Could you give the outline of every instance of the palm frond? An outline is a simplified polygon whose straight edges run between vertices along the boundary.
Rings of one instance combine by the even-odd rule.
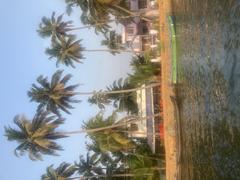
[[[84,49],[81,44],[80,45],[81,40],[75,40],[75,37],[71,36],[70,37],[62,38],[60,39],[62,40],[56,40],[52,43],[51,47],[46,49],[46,54],[49,55],[49,58],[54,58],[57,60],[56,63],[57,65],[62,64],[66,65],[67,66],[75,67],[74,63],[81,63],[81,59],[84,59],[84,57],[82,53],[83,50],[84,52]]]
[[[74,90],[79,86],[77,85],[73,85],[67,86],[67,82],[69,81],[72,76],[68,74],[63,77],[62,78],[63,71],[61,70],[57,70],[53,75],[51,79],[51,82],[48,82],[47,77],[39,76],[37,79],[38,84],[33,84],[32,87],[28,93],[28,95],[31,99],[31,101],[34,101],[40,104],[38,110],[44,109],[60,116],[60,110],[70,114],[69,110],[67,109],[73,109],[73,107],[70,103],[76,103],[80,101],[73,99],[73,98],[76,94]]]
[[[56,13],[54,12],[53,12],[50,18],[45,17],[42,17],[42,20],[37,31],[38,33],[42,38],[51,37],[51,38],[53,41],[57,39],[58,38],[66,36],[68,36],[72,35],[67,33],[73,28],[73,22],[71,21],[63,21],[63,14],[62,14],[55,18]]]
[[[20,144],[15,148],[15,155],[21,156],[28,152],[29,158],[32,160],[41,160],[43,154],[52,155],[56,155],[56,150],[62,150],[61,146],[51,140],[68,137],[55,129],[65,121],[58,117],[54,116],[54,117],[49,114],[49,112],[43,111],[39,111],[30,122],[26,117],[22,116],[16,116],[14,119],[14,123],[17,125],[18,129],[16,129],[9,127],[5,127],[5,134],[10,141],[16,141]]]
[[[50,165],[46,170],[46,174],[42,175],[41,179],[44,180],[53,180],[66,179],[71,178],[72,174],[73,176],[76,171],[76,167],[75,166],[65,162],[61,163],[55,170],[53,166],[54,165]]]

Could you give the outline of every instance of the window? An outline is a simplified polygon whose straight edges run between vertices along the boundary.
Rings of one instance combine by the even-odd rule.
[[[147,0],[139,0],[138,3],[138,5],[139,9],[143,9],[147,8]]]
[[[130,129],[132,131],[138,131],[138,125],[137,124],[133,124],[132,122]]]
[[[127,27],[126,31],[128,35],[134,35],[134,28],[132,27]]]

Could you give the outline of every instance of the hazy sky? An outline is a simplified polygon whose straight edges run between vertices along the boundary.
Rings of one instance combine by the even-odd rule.
[[[0,47],[2,66],[0,73],[0,80],[1,84],[0,89],[1,108],[0,119],[1,124],[0,131],[0,140],[1,144],[0,157],[2,164],[0,170],[0,180],[38,180],[45,171],[46,167],[51,164],[57,165],[63,161],[72,163],[74,160],[78,160],[79,154],[85,154],[84,135],[76,135],[58,142],[64,147],[65,151],[61,152],[59,157],[44,156],[44,161],[33,162],[26,156],[19,158],[14,156],[13,151],[17,144],[13,142],[8,142],[4,136],[4,126],[13,125],[13,117],[17,114],[26,114],[27,117],[32,118],[38,105],[30,101],[26,94],[32,84],[40,74],[50,76],[57,70],[54,61],[50,61],[44,53],[45,48],[49,45],[49,42],[38,37],[36,30],[42,16],[50,16],[53,10],[59,14],[65,11],[65,5],[63,0],[43,0],[39,1],[31,0],[0,0],[0,16],[1,20],[0,37],[1,42]],[[128,66],[130,55],[124,54],[115,56],[105,53],[92,53],[90,54],[85,54],[86,58],[83,64],[76,65],[76,69],[60,66],[59,68],[64,70],[65,73],[72,73],[75,77],[69,82],[75,84],[80,83],[84,85],[79,87],[78,91],[90,91],[96,89],[100,89],[110,84],[115,80],[121,77],[125,77],[130,70]],[[68,121],[59,129],[66,131],[76,130],[81,127],[81,122],[88,119],[93,116],[98,112],[97,108],[89,105],[86,101],[86,97],[79,97],[83,102],[77,105],[70,115],[64,115]],[[99,46],[101,37],[95,35],[93,29],[76,32],[83,40],[84,46],[89,49],[104,48]],[[75,20],[77,26],[80,25],[79,17],[79,13],[74,12],[71,19]]]

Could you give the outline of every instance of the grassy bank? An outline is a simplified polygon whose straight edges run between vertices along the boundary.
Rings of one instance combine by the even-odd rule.
[[[160,19],[159,17],[160,25],[160,40],[162,44],[161,53],[161,62],[162,72],[161,76],[162,84],[162,91],[163,113],[164,129],[165,141],[166,163],[166,180],[172,180],[177,179],[177,144],[176,137],[177,139],[176,126],[176,109],[172,100],[176,96],[174,86],[174,80],[176,80],[176,71],[174,71],[173,61],[173,57],[177,58],[176,57],[176,53],[174,57],[172,46],[172,41],[171,26],[169,23],[169,16],[172,16],[171,1],[169,0],[159,0],[159,5]]]

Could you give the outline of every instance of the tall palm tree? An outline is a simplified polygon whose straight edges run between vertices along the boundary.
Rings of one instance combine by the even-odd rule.
[[[147,167],[136,169],[134,171],[137,173],[129,173],[132,171],[131,169],[127,169],[123,171],[119,168],[107,167],[105,173],[101,172],[102,173],[95,173],[95,174],[91,172],[95,167],[94,168],[91,164],[90,167],[87,161],[81,158],[81,162],[78,164],[72,165],[68,163],[63,162],[55,169],[54,169],[52,164],[48,168],[47,166],[46,173],[40,178],[43,180],[81,180],[90,179],[94,180],[101,179],[101,180],[108,179],[116,180],[127,179],[144,179],[147,177],[151,179],[153,179],[149,177],[153,177],[153,172],[151,171],[155,170],[155,171],[159,169],[158,167],[152,168],[154,167]],[[139,162],[135,161],[130,163],[131,167],[132,167],[135,162],[135,166],[139,166]],[[80,170],[80,172],[78,172],[81,176],[78,177],[73,175]],[[114,167],[117,167],[117,162],[115,162]],[[105,168],[98,167],[100,171],[101,170]],[[86,171],[91,171],[88,173],[84,172]],[[133,160],[135,159],[130,158]],[[140,163],[142,163],[141,160]]]
[[[84,57],[82,54],[83,51],[88,52],[119,52],[120,50],[118,49],[95,49],[91,50],[83,48],[81,44],[80,45],[81,40],[75,40],[75,37],[73,36],[69,36],[71,37],[61,37],[61,39],[59,40],[54,41],[51,46],[51,47],[46,49],[46,54],[50,56],[50,59],[54,58],[58,59],[57,60],[56,64],[59,65],[59,64],[63,64],[67,66],[75,67],[74,65],[75,61],[77,63],[81,63],[80,59],[84,59]],[[129,50],[121,50],[122,53],[123,52],[134,53],[133,51]]]
[[[97,161],[97,157],[95,156],[90,156],[89,151],[86,156],[86,158],[85,160],[83,156],[80,156],[79,163],[75,162],[75,165],[79,174],[85,176],[91,176],[104,174],[103,169],[103,168],[99,166],[99,161]]]
[[[160,171],[164,170],[166,168],[160,167],[160,165],[156,160],[148,158],[146,155],[146,157],[142,156],[138,156],[131,154],[129,154],[127,158],[128,163],[130,170],[131,173],[135,174],[133,180],[144,180],[147,178],[143,175],[147,174],[149,175],[148,178],[151,179],[159,179],[160,175]]]
[[[123,127],[128,123],[151,119],[153,117],[159,116],[159,114],[147,117],[138,117],[134,116],[130,117],[126,117],[120,120],[121,123],[116,123],[106,126],[100,126],[98,122],[96,126],[86,130],[86,128],[75,131],[65,132],[57,132],[56,128],[65,121],[63,119],[55,116],[50,116],[49,112],[41,110],[40,109],[34,117],[32,121],[28,120],[25,116],[16,116],[14,119],[14,123],[18,126],[19,130],[14,129],[10,127],[5,127],[5,134],[9,141],[16,141],[21,144],[15,149],[15,154],[18,156],[24,155],[25,151],[29,153],[29,158],[32,160],[41,160],[42,154],[53,155],[57,155],[55,150],[62,150],[62,148],[56,143],[53,140],[66,137],[73,134],[86,133],[94,135],[99,134],[104,134],[100,137],[106,136],[106,133],[111,133],[110,140],[115,140],[111,143],[107,142],[100,138],[98,142],[103,141],[101,144],[102,150],[121,149],[122,145],[128,145],[130,148],[132,145],[130,141],[124,137],[120,136],[119,133],[112,133],[114,128]],[[91,124],[92,121],[87,124]]]
[[[100,32],[105,35],[106,34],[110,31],[111,27],[109,23],[117,22],[116,23],[121,20],[129,20],[133,18],[139,16],[121,16],[114,19],[113,18],[107,19],[105,19],[101,16],[99,20],[87,15],[82,17],[82,21],[84,25],[85,26],[78,27],[74,27],[73,22],[74,21],[64,21],[63,18],[64,14],[58,15],[60,16],[55,17],[56,13],[54,11],[51,16],[52,17],[47,17],[43,16],[37,30],[38,34],[43,38],[51,37],[52,40],[56,40],[57,37],[58,39],[63,36],[73,36],[70,32],[78,30],[87,29],[93,27],[95,27],[95,31],[97,35]]]
[[[60,37],[62,38],[58,40],[58,39],[53,42],[52,43],[51,47],[46,49],[46,54],[50,56],[49,59],[55,58],[57,59],[56,63],[57,67],[59,64],[63,64],[67,66],[75,67],[74,65],[75,61],[77,63],[81,63],[80,59],[84,59],[82,52],[84,49],[81,44],[80,45],[81,40],[74,40],[76,39],[72,36],[70,37]]]
[[[151,62],[150,61],[149,57],[145,56],[134,56],[130,64],[133,70],[133,74],[129,74],[129,79],[130,83],[136,86],[137,86],[150,83],[157,80],[153,78],[159,75],[161,68]]]
[[[134,142],[129,139],[125,134],[119,131],[115,131],[118,129],[116,128],[112,128],[110,129],[106,129],[101,131],[95,132],[90,132],[88,133],[89,137],[95,141],[99,146],[103,153],[108,151],[112,152],[119,151],[125,151],[127,147],[129,149],[131,149],[135,147]],[[86,129],[92,129],[110,126],[116,123],[116,113],[114,113],[106,119],[104,118],[102,113],[100,113],[95,116],[88,121],[84,123],[83,128]]]
[[[64,122],[64,119],[54,116],[50,115],[48,111],[39,111],[30,122],[25,116],[22,116],[19,115],[14,118],[14,123],[17,125],[18,129],[16,129],[9,127],[5,127],[5,135],[9,141],[16,141],[20,144],[15,150],[15,156],[22,156],[27,151],[31,160],[41,160],[42,154],[53,155],[57,155],[55,150],[62,150],[61,146],[53,141],[57,139],[67,137],[67,136],[55,130],[57,127]]]
[[[120,53],[121,51],[126,49],[122,43],[121,40],[121,35],[117,34],[116,31],[111,31],[105,34],[105,38],[106,39],[102,40],[101,44],[105,46],[109,49],[112,50],[117,50],[118,48],[119,52],[115,51],[110,52],[114,55],[117,53]]]
[[[103,33],[104,32],[105,33],[111,28],[103,19],[99,22],[97,22],[93,19],[89,17],[85,17],[85,26],[78,27],[74,27],[73,22],[74,21],[63,21],[63,18],[64,14],[55,17],[56,13],[54,12],[53,12],[50,18],[44,16],[43,18],[42,16],[41,22],[37,31],[42,38],[51,37],[52,40],[56,40],[57,37],[58,39],[62,36],[73,36],[70,34],[68,34],[72,31],[86,29],[94,26],[96,28],[97,32],[101,30],[102,29],[104,29]],[[116,21],[117,20],[111,19],[110,20],[109,18],[108,23]],[[125,18],[130,18],[128,17],[122,17]]]
[[[128,113],[135,114],[139,111],[138,110],[136,99],[136,92],[127,92],[129,93],[115,94],[95,94],[87,100],[91,104],[97,104],[100,109],[104,109],[106,105],[109,105],[112,101],[114,106],[114,107],[118,109],[120,111],[127,111]],[[110,92],[118,91],[121,90],[125,90],[134,88],[134,86],[129,83],[128,79],[123,80],[121,77],[118,81],[114,81],[112,85],[108,87],[107,86],[107,91]]]
[[[48,78],[47,77],[43,77],[42,75],[37,78],[37,81],[39,85],[33,84],[32,83],[32,87],[29,92],[28,90],[28,95],[31,99],[31,101],[35,101],[35,102],[39,103],[38,109],[40,109],[44,108],[49,111],[60,116],[60,112],[59,109],[69,114],[70,114],[69,110],[67,109],[72,109],[71,103],[76,103],[81,102],[72,98],[77,94],[74,92],[75,88],[79,85],[73,85],[67,86],[67,82],[69,81],[72,76],[68,74],[63,77],[62,76],[63,70],[57,70],[53,75],[51,79],[51,82],[48,82]]]
[[[105,168],[104,174],[105,174],[109,177],[108,179],[118,180],[122,177],[111,177],[112,175],[117,174],[123,174],[128,172],[127,170],[125,160],[126,162],[126,154],[120,151],[114,152],[103,152],[99,146],[99,142],[98,144],[94,139],[91,139],[91,143],[86,145],[89,152],[91,152],[92,155],[91,156],[98,160],[97,161],[99,164],[100,162],[101,168],[102,166],[104,170]],[[125,177],[124,179],[129,179]],[[104,180],[104,178],[102,179]]]
[[[103,90],[98,91],[86,92],[77,92],[73,91],[79,86],[77,85],[72,85],[66,86],[67,83],[70,79],[72,75],[68,74],[61,78],[63,71],[58,69],[53,75],[49,83],[48,78],[41,75],[37,78],[37,82],[38,82],[40,86],[33,84],[31,89],[27,92],[32,101],[39,103],[38,109],[45,108],[50,111],[58,115],[60,115],[59,109],[67,113],[70,113],[68,109],[72,109],[71,103],[77,103],[81,101],[72,98],[77,95],[92,95],[92,101],[89,99],[90,103],[99,103],[99,106],[103,108],[110,102],[110,100],[114,102],[115,106],[117,106],[122,111],[128,109],[132,112],[136,112],[136,107],[134,102],[135,98],[134,92],[138,90],[146,89],[156,87],[160,85],[160,83],[154,83],[144,87],[139,87],[135,88],[126,82],[122,83],[122,79],[117,82],[113,83],[113,86],[108,87],[107,91],[101,91]]]
[[[53,41],[54,40],[57,38],[59,38],[62,36],[68,36],[68,32],[74,30],[73,23],[72,21],[63,21],[63,14],[55,18],[55,12],[53,12],[50,18],[45,17],[42,17],[42,20],[37,31],[41,37],[45,38],[47,37],[51,37]]]
[[[75,167],[75,166],[65,162],[64,162],[62,163],[55,169],[54,170],[53,165],[49,165],[51,166],[47,167],[46,172],[47,170],[46,174],[42,175],[41,180],[69,180],[74,178],[70,178],[73,176],[77,169],[77,167]]]
[[[47,167],[46,172],[43,176],[42,174],[41,180],[81,180],[90,179],[95,180],[102,179],[100,180],[109,179],[116,179],[114,180],[121,179],[125,179],[128,177],[134,177],[134,174],[127,173],[123,172],[118,173],[118,171],[113,171],[113,172],[97,174],[89,173],[80,173],[81,176],[78,177],[73,175],[78,171],[78,168],[81,168],[86,169],[86,167],[91,169],[95,167],[87,167],[86,161],[82,159],[82,161],[84,162],[83,165],[80,161],[80,165],[72,165],[64,162],[59,165],[60,166],[55,169],[54,170],[53,165],[49,165],[51,166]],[[146,174],[142,176],[145,176],[150,174]],[[101,169],[100,166],[99,169]]]
[[[125,0],[65,0],[65,2],[67,5],[67,11],[70,12],[73,7],[80,7],[82,12],[82,17],[85,16],[90,16],[95,19],[101,18],[109,18],[110,15],[117,17],[124,15],[128,15],[135,16],[140,14],[136,13],[135,13],[129,10],[128,8]],[[146,21],[151,21],[147,18],[142,16],[140,16],[141,18],[142,19]]]

